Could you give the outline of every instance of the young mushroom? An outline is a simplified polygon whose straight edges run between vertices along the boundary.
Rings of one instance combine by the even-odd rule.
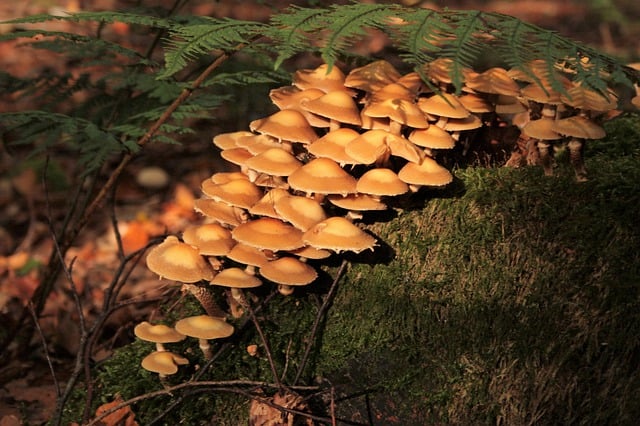
[[[317,278],[317,273],[315,269],[298,259],[293,257],[283,257],[278,259],[268,262],[260,268],[260,274],[265,278],[273,282],[278,284],[278,291],[283,295],[291,295],[294,290],[294,286],[303,286],[309,284]]]
[[[152,249],[149,253],[146,260],[147,266],[151,271],[156,273],[162,278],[188,283],[192,283],[202,280],[210,280],[213,276],[213,271],[211,267],[201,255],[198,249],[190,245],[179,241],[177,237],[173,236],[168,236],[162,243]]]
[[[175,343],[183,340],[187,337],[180,333],[175,329],[163,324],[152,325],[147,321],[143,321],[137,325],[134,329],[135,336],[142,340],[152,342],[156,344],[156,351],[160,352],[165,351],[164,344],[167,343]]]
[[[153,352],[145,357],[141,362],[141,366],[146,370],[151,372],[158,373],[160,378],[163,379],[167,376],[175,374],[178,370],[178,365],[186,365],[190,363],[186,358],[168,351],[164,351],[160,352]]]
[[[197,315],[179,320],[175,325],[176,330],[187,336],[199,339],[199,346],[206,360],[212,357],[211,347],[209,343],[210,339],[226,338],[232,335],[234,331],[234,327],[222,319],[206,315]]]

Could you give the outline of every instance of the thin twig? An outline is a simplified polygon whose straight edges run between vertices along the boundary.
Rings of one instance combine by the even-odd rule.
[[[31,313],[34,324],[38,334],[41,340],[43,349],[47,363],[51,373],[55,391],[57,399],[61,396],[61,391],[60,387],[50,356],[47,345],[46,339],[44,335],[40,326],[38,318],[31,302],[28,303],[29,312]]]
[[[265,349],[265,353],[269,362],[272,372],[274,380],[278,387],[282,389],[282,383],[278,374],[266,336],[264,334],[257,318],[254,311],[249,304],[243,294],[240,301],[242,305],[247,311],[253,323]]]
[[[348,260],[343,260],[339,268],[328,292],[315,318],[303,357],[299,365],[293,384],[294,385],[298,382],[302,374],[315,341],[317,331],[321,321],[332,302],[334,296],[337,289],[337,284],[346,270],[348,264]]]
[[[84,426],[91,426],[96,424],[102,419],[108,415],[120,409],[141,401],[165,395],[171,395],[175,392],[184,389],[202,387],[217,391],[223,391],[237,393],[244,393],[235,387],[280,388],[277,384],[266,382],[242,380],[231,380],[229,381],[204,381],[196,382],[190,381],[156,391],[134,397],[119,404],[102,413]],[[318,386],[298,386],[290,388],[297,391],[318,391]]]

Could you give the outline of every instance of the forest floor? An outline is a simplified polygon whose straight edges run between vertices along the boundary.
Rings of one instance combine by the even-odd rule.
[[[193,200],[198,194],[201,181],[212,173],[217,164],[210,142],[215,133],[233,130],[235,123],[218,123],[202,129],[196,137],[191,137],[180,147],[150,147],[144,158],[132,164],[118,190],[117,218],[123,246],[119,247],[110,223],[109,214],[96,218],[67,256],[74,260],[72,273],[88,319],[99,310],[113,270],[120,262],[119,253],[128,254],[147,244],[154,235],[179,232],[187,224],[198,220],[192,209]],[[46,209],[58,217],[65,212],[55,210],[64,204],[66,193],[45,193],[28,168],[19,174],[9,173],[21,158],[4,145],[0,151],[0,257],[7,259],[4,268],[0,267],[0,322],[11,325],[39,283],[38,265],[46,263],[54,248],[49,236]],[[31,345],[35,348],[45,340],[48,354],[34,353],[31,357],[10,359],[0,367],[0,426],[46,423],[55,407],[57,390],[47,361],[51,362],[59,382],[63,383],[70,370],[70,363],[78,349],[79,337],[73,301],[68,291],[53,292],[40,321],[40,327]],[[521,0],[483,2],[459,0],[422,2],[425,7],[478,8],[512,15],[632,61],[640,59],[640,8],[631,1],[620,1],[618,13],[591,11],[583,1]],[[117,10],[126,6],[124,1],[106,0],[90,1],[42,1],[33,2],[0,2],[0,21],[33,14],[66,10]],[[290,2],[242,2],[222,1],[194,1],[182,12],[251,20],[266,20],[274,8],[279,9]],[[47,57],[38,52],[18,48],[15,43],[0,43],[0,69],[16,74],[46,72],[48,67],[64,67],[56,56]],[[153,315],[153,304],[140,308],[123,309],[111,317],[105,327],[108,337],[93,358],[96,362],[106,357],[117,347],[128,343],[132,324]],[[122,297],[143,295],[152,301],[172,289],[159,287],[157,278],[142,266],[132,271]],[[159,187],[149,187],[136,179],[150,167],[160,167],[172,180]],[[31,107],[4,101],[0,96],[0,112]],[[135,38],[126,27],[112,29],[135,44]],[[64,31],[72,30],[72,23],[54,23],[52,29]],[[49,206],[44,200],[52,196]]]

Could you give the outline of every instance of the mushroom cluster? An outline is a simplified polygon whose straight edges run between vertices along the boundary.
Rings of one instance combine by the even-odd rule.
[[[387,61],[380,60],[344,73],[339,67],[326,65],[294,72],[292,84],[272,90],[269,95],[278,112],[250,122],[249,129],[215,135],[212,143],[221,150],[221,157],[237,167],[236,171],[215,173],[201,184],[203,196],[195,201],[195,210],[204,216],[204,223],[185,229],[181,240],[172,235],[149,253],[147,267],[163,277],[186,283],[203,282],[226,288],[233,316],[242,316],[243,290],[271,282],[285,295],[316,280],[317,272],[307,259],[321,259],[343,251],[359,252],[375,248],[377,240],[356,223],[367,212],[387,209],[392,198],[428,187],[442,187],[453,181],[453,174],[438,160],[453,148],[468,149],[473,134],[483,127],[516,127],[540,160],[546,174],[551,174],[553,144],[567,143],[578,180],[587,178],[581,155],[586,140],[604,137],[604,131],[596,120],[618,105],[614,92],[598,93],[573,81],[569,71],[534,60],[526,71],[491,68],[481,72],[464,69],[462,92],[457,95],[451,78],[452,64],[449,59],[439,59],[425,65],[421,71],[402,74]]]

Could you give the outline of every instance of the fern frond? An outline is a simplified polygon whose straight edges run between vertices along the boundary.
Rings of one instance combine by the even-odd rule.
[[[139,25],[157,28],[169,28],[174,25],[174,21],[170,19],[124,12],[119,12],[106,11],[102,12],[84,12],[61,15],[38,14],[0,22],[0,25],[5,24],[16,26],[23,24],[33,24],[54,21],[61,21],[76,22],[89,21],[105,23],[110,23],[119,22],[134,25]]]
[[[283,61],[309,48],[308,43],[309,33],[318,30],[327,21],[322,18],[326,14],[326,10],[318,8],[309,8],[307,9],[296,6],[291,6],[282,13],[272,16],[269,27],[265,29],[264,35],[272,40],[277,47],[277,56],[274,62],[274,68],[278,69],[281,65]]]
[[[330,67],[335,63],[339,56],[345,52],[352,44],[354,40],[358,40],[367,35],[367,29],[383,29],[391,24],[391,19],[396,16],[399,9],[393,5],[367,4],[354,4],[350,5],[333,5],[328,15],[324,18],[328,19],[326,30],[327,37],[323,41],[323,45],[321,48],[321,55],[323,59]]]
[[[227,18],[223,19],[208,18],[206,23],[201,23],[175,26],[170,29],[170,39],[165,57],[165,69],[158,78],[166,78],[185,68],[189,62],[214,50],[235,50],[239,45],[250,43],[267,25],[255,22],[236,20]]]
[[[103,55],[107,52],[124,57],[135,59],[137,64],[157,66],[157,64],[146,58],[138,52],[109,41],[92,37],[66,32],[38,30],[21,30],[5,34],[0,34],[0,42],[5,41],[21,39],[26,39],[25,45],[29,45],[38,48],[42,48],[50,51],[67,54],[71,51],[81,53],[86,57],[94,57]]]
[[[288,74],[272,71],[240,71],[232,73],[220,73],[215,75],[203,83],[201,87],[210,87],[215,85],[227,87],[232,86],[242,86],[258,84],[265,84],[284,83],[290,80],[290,75]]]

